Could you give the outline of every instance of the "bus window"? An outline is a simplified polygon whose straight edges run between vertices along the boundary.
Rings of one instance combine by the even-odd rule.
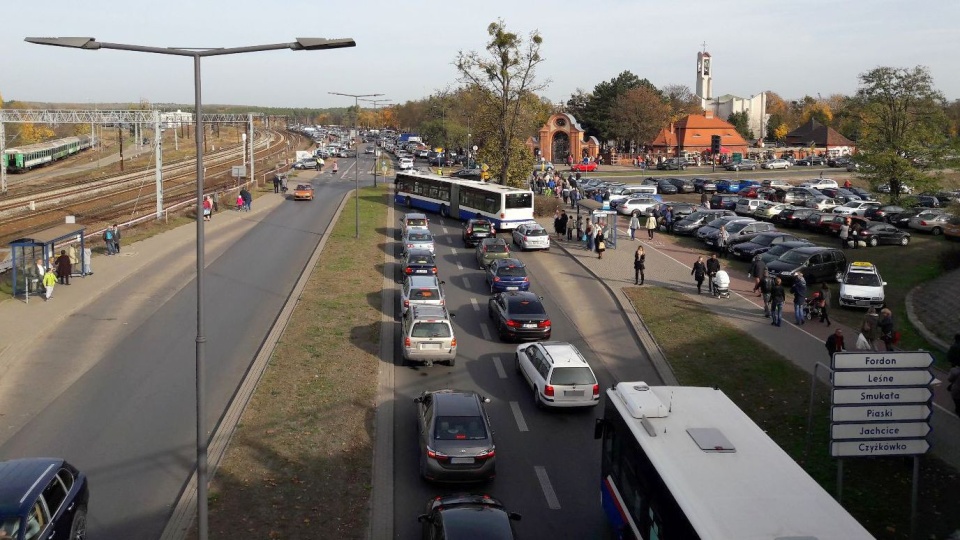
[[[517,194],[506,194],[505,209],[524,208],[533,208],[533,197],[531,193],[519,193]]]

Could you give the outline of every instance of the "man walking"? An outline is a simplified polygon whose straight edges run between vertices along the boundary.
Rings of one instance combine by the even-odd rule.
[[[839,236],[841,245],[841,249],[846,249],[849,235],[850,227],[850,221],[847,217],[842,224],[839,231]]]
[[[708,290],[711,295],[715,295],[714,278],[721,268],[720,263],[717,257],[716,253],[712,253],[706,262],[708,285]]]
[[[766,265],[762,259],[762,255],[756,255],[752,260],[748,273],[748,277],[753,277],[755,285],[752,291],[757,292],[757,296],[761,296],[762,292],[758,292],[761,288],[760,284],[762,279],[766,272]]]
[[[826,339],[825,346],[831,359],[832,359],[834,354],[838,352],[845,352],[845,347],[844,338],[841,330],[838,329]]]
[[[805,324],[804,310],[803,309],[806,303],[807,291],[806,283],[802,273],[798,272],[795,275],[795,281],[791,288],[791,291],[794,296],[793,300],[794,304],[795,324],[799,326]]]
[[[777,277],[772,288],[770,297],[771,303],[771,316],[772,320],[771,324],[780,327],[782,323],[782,313],[783,305],[785,302],[785,292],[781,278]]]
[[[757,285],[754,290],[759,291],[758,295],[762,297],[765,317],[770,318],[771,314],[771,296],[773,287],[775,283],[774,279],[769,274],[768,270],[764,267],[762,275]]]
[[[279,174],[275,174],[273,178],[273,181],[274,193],[280,193],[280,179]]]
[[[120,253],[121,248],[120,244],[121,236],[120,230],[118,224],[115,223],[113,226],[113,243],[114,251],[117,255]]]

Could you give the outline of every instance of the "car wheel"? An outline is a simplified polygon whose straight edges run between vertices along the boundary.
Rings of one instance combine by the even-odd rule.
[[[907,246],[909,243],[909,237],[904,236],[899,242],[901,246]]]
[[[441,217],[449,217],[449,210],[447,206],[443,205],[441,205],[439,209],[439,214],[440,212]]]
[[[69,539],[72,540],[84,540],[86,537],[86,507],[79,507],[74,515],[71,525]]]
[[[934,227],[931,231],[931,232],[934,236],[938,236],[942,234],[942,228],[938,227]]]
[[[521,374],[521,370],[519,353],[515,353],[515,369],[518,374]]]
[[[870,238],[868,242],[868,245],[871,247],[876,247],[878,244],[878,239],[876,238]]]
[[[454,359],[452,359],[447,362],[447,364],[450,368],[451,367],[455,366],[456,360]]]
[[[535,405],[539,410],[545,407],[543,401],[541,400],[539,391],[535,384],[533,387],[533,393]]]

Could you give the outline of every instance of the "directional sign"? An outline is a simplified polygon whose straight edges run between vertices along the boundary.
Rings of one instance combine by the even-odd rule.
[[[918,455],[926,453],[929,449],[929,443],[923,439],[905,440],[871,440],[831,442],[831,456],[837,457],[884,456],[899,455]]]
[[[882,420],[887,421],[920,421],[927,420],[931,414],[931,408],[928,404],[906,405],[881,405],[851,406],[832,407],[832,422],[853,422],[876,421]]]
[[[889,386],[927,386],[935,379],[928,369],[916,369],[914,370],[871,370],[839,371],[834,374],[834,386],[840,387]]]
[[[929,368],[933,363],[933,357],[929,352],[917,351],[898,351],[896,352],[850,352],[834,353],[833,358],[833,369],[837,370],[858,369],[899,368]]]
[[[932,391],[926,387],[920,388],[880,388],[858,389],[833,389],[833,405],[844,404],[860,405],[867,404],[893,404],[926,403],[932,396]]]
[[[892,422],[884,423],[868,423],[836,424],[832,426],[831,435],[833,440],[850,439],[875,439],[879,437],[894,438],[924,438],[930,431],[930,425],[925,422],[908,422],[904,423]]]

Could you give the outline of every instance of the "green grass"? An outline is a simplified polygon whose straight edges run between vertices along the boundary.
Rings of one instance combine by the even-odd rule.
[[[818,383],[808,455],[803,459],[808,433],[806,427],[811,376],[766,345],[736,329],[690,298],[678,292],[660,288],[629,288],[627,295],[661,347],[682,385],[719,387],[732,399],[813,477],[832,494],[836,486],[836,461],[829,456],[829,399],[827,386]],[[904,458],[864,459],[844,460],[844,506],[879,539],[907,539],[909,527],[911,460]],[[944,538],[957,528],[956,516],[960,515],[960,498],[956,497],[957,472],[932,455],[922,458],[920,485],[919,538]]]

